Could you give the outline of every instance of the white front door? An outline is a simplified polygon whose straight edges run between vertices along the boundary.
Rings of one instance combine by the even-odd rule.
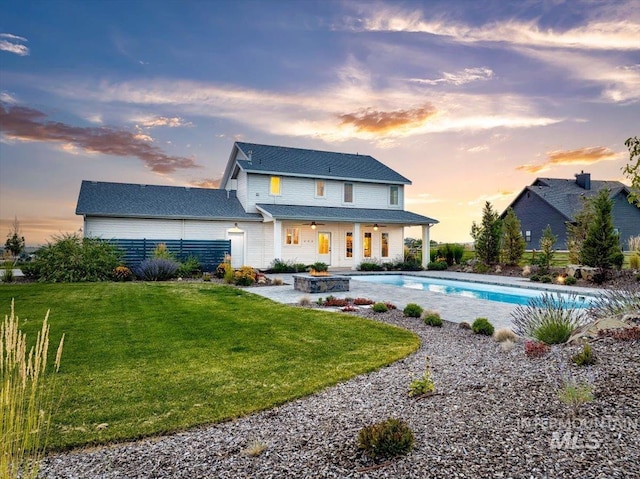
[[[244,266],[244,232],[228,232],[228,238],[231,242],[231,266],[234,268],[239,268]]]
[[[318,232],[318,249],[317,260],[320,262],[326,263],[327,265],[331,265],[331,232]]]

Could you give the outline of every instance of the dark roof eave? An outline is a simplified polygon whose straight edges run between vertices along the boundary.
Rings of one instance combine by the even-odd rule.
[[[392,180],[368,179],[352,177],[347,177],[327,175],[314,175],[312,179],[322,179],[354,182],[363,183],[412,185],[412,181],[405,178],[405,181],[397,180],[396,181]],[[245,172],[253,174],[270,175],[288,177],[310,178],[307,174],[277,171],[259,170],[255,169],[245,168],[241,165],[237,166],[245,171]]]
[[[98,217],[121,218],[128,218],[147,219],[151,218],[156,219],[164,219],[179,220],[183,219],[190,220],[219,221],[240,221],[263,222],[263,218],[259,215],[256,214],[256,217],[226,216],[199,216],[177,215],[155,215],[108,213],[103,213],[85,212],[76,210],[76,215],[82,215],[88,217]]]

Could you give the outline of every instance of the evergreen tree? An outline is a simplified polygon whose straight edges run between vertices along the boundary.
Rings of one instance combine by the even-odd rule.
[[[557,240],[557,236],[553,234],[550,225],[547,225],[543,231],[543,234],[539,242],[540,254],[537,263],[540,268],[540,273],[545,274],[549,274],[550,272],[551,262],[555,253],[554,246]]]
[[[17,217],[15,217],[12,227],[12,231],[8,232],[7,238],[4,249],[9,252],[14,256],[18,256],[24,249],[25,245],[25,238],[20,235],[20,226]]]
[[[630,157],[629,160],[629,164],[623,168],[623,172],[631,182],[631,192],[628,198],[629,202],[636,205],[640,208],[640,138],[636,137],[630,137],[625,141],[625,145],[629,150]]]
[[[475,241],[475,247],[477,258],[487,265],[493,265],[499,263],[500,247],[500,243],[502,232],[502,223],[497,212],[494,211],[489,201],[487,201],[483,209],[482,224],[479,226],[473,221],[471,234]]]
[[[513,209],[511,207],[507,209],[507,213],[502,223],[503,230],[502,243],[502,255],[503,261],[508,265],[517,265],[524,254],[526,243],[521,232],[521,224]]]
[[[575,215],[574,222],[567,224],[567,245],[569,253],[569,263],[574,264],[579,264],[581,261],[581,252],[583,243],[586,238],[589,227],[593,220],[594,215],[593,206],[593,200],[589,199],[583,198],[583,208]]]
[[[612,217],[613,200],[610,199],[608,190],[602,189],[593,201],[593,219],[588,229],[587,234],[582,246],[581,257],[581,261],[584,265],[598,268],[600,270],[597,281],[603,281],[606,277],[608,271],[619,262],[620,255],[622,254],[619,244],[619,237],[614,228]]]

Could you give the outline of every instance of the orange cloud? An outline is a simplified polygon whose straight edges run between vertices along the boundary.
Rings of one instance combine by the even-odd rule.
[[[526,164],[518,166],[516,169],[530,173],[535,173],[548,170],[552,165],[562,165],[577,164],[586,165],[598,163],[602,161],[610,161],[618,159],[618,154],[612,150],[606,147],[586,147],[573,150],[558,150],[547,153],[547,159],[544,163],[537,165]]]
[[[382,134],[390,132],[397,129],[402,129],[413,126],[419,126],[431,117],[435,115],[437,111],[433,105],[428,103],[421,107],[413,109],[392,111],[388,112],[369,109],[363,110],[357,113],[344,114],[339,116],[341,120],[341,126],[346,125],[353,125],[360,132],[378,133]]]
[[[190,182],[190,185],[202,188],[220,188],[221,178],[205,178],[200,180],[194,180]]]
[[[59,142],[81,148],[87,151],[125,157],[130,156],[137,157],[154,172],[164,174],[173,172],[179,169],[187,169],[200,167],[190,158],[168,155],[159,148],[150,144],[149,137],[143,137],[138,134],[124,130],[106,127],[77,127],[58,122],[45,121],[47,115],[39,111],[23,107],[13,107],[9,109],[5,109],[4,105],[0,105],[0,131],[4,132],[8,137],[28,141]]]

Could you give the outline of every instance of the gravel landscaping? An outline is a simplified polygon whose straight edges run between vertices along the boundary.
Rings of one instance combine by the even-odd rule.
[[[593,342],[593,349],[600,362],[586,369],[571,364],[570,357],[581,348],[577,346],[556,346],[546,357],[535,359],[526,358],[521,341],[509,350],[489,337],[476,335],[447,321],[442,328],[426,326],[418,319],[404,318],[401,311],[376,314],[368,310],[357,313],[412,330],[420,336],[422,344],[418,352],[390,366],[273,409],[232,421],[167,436],[130,443],[50,455],[42,464],[41,477],[50,478],[448,478],[640,478],[640,345],[638,341],[618,342],[608,338]],[[389,417],[405,419],[416,435],[415,447],[407,456],[376,464],[357,449],[357,433],[362,427]],[[576,415],[557,398],[558,385],[569,376],[592,383],[595,399],[581,406]],[[423,375],[426,355],[430,361],[437,394],[413,399],[407,393],[410,381]]]

